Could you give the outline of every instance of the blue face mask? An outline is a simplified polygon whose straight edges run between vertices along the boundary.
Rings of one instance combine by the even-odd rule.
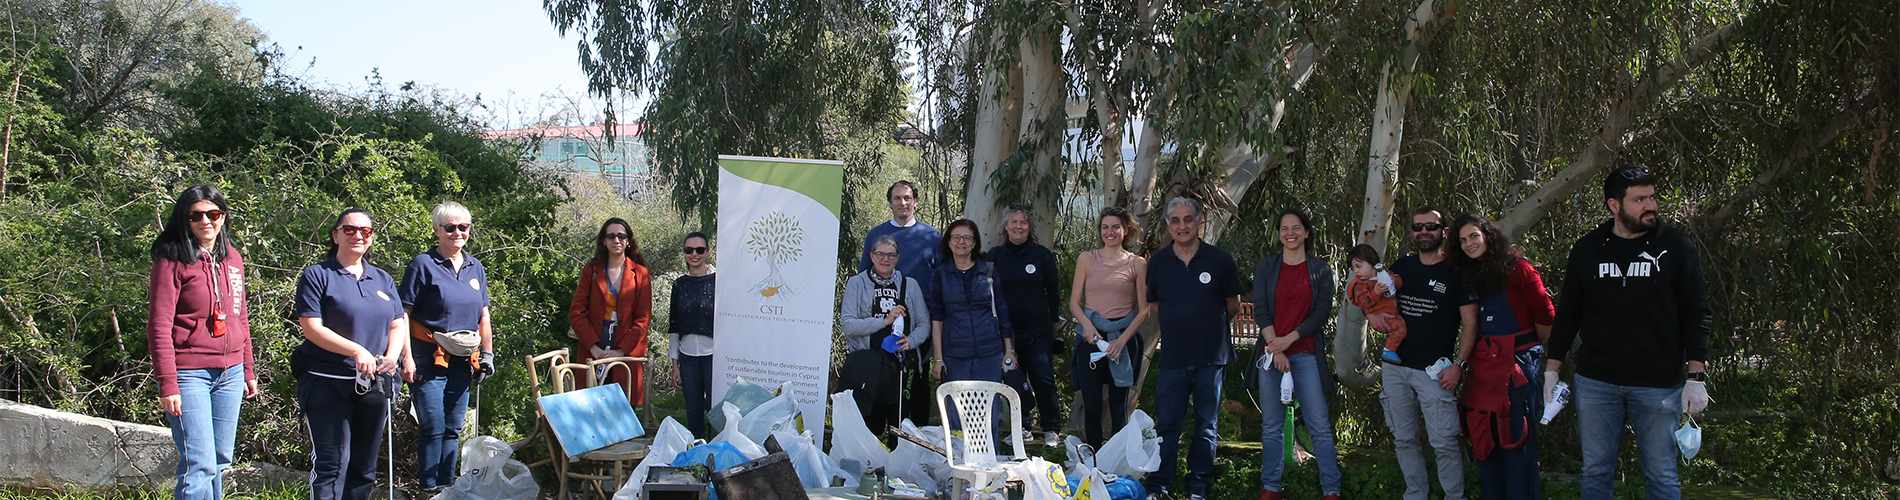
[[[1702,435],[1701,430],[1692,417],[1674,433],[1679,449],[1685,460],[1693,459],[1698,452],[1702,442]]]

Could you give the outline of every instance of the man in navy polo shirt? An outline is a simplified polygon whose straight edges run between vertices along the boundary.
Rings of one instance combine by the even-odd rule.
[[[1235,262],[1228,253],[1200,239],[1205,218],[1200,203],[1184,197],[1171,198],[1166,206],[1167,224],[1172,244],[1155,252],[1147,262],[1147,298],[1152,312],[1158,312],[1162,343],[1157,370],[1157,430],[1162,439],[1160,451],[1162,458],[1159,470],[1147,477],[1146,490],[1164,496],[1173,483],[1182,423],[1190,398],[1194,407],[1195,425],[1188,454],[1187,490],[1191,499],[1205,498],[1209,489],[1217,436],[1217,421],[1223,372],[1232,355],[1228,339],[1228,320],[1239,312],[1241,288]]]

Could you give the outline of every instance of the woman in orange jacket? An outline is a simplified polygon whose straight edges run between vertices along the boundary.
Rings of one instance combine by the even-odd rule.
[[[648,353],[648,332],[651,316],[652,292],[650,275],[628,223],[620,218],[610,218],[602,226],[597,235],[594,256],[582,269],[570,306],[568,318],[578,340],[577,353],[578,362],[619,356],[646,357]],[[632,387],[631,403],[638,407],[644,400],[644,365],[634,365],[631,373],[616,371],[605,374],[616,382]]]

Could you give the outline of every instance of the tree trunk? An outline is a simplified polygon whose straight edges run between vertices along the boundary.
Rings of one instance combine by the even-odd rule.
[[[1065,193],[1063,175],[1056,165],[1064,143],[1066,123],[1064,105],[1066,94],[1062,85],[1062,71],[1059,65],[1055,33],[1028,33],[1018,42],[1018,57],[1022,71],[1022,116],[1017,137],[1018,150],[1032,152],[1031,163],[1016,180],[1020,185],[1019,191],[1024,199],[1014,200],[1020,205],[1029,207],[1044,223],[1033,225],[1037,241],[1052,242],[1056,225],[1052,223]],[[1000,217],[992,221],[977,220],[986,232],[986,241],[1002,242],[1002,221]]]
[[[1258,152],[1251,145],[1239,144],[1230,147],[1222,153],[1220,162],[1223,181],[1218,187],[1217,196],[1224,199],[1223,204],[1238,207],[1251,187],[1266,173],[1276,168],[1285,155],[1285,151],[1263,150]],[[1276,134],[1286,115],[1286,107],[1291,95],[1298,93],[1314,72],[1317,60],[1318,46],[1308,41],[1290,53],[1286,68],[1291,76],[1290,90],[1261,110],[1267,118],[1265,125],[1270,136]],[[1215,212],[1209,222],[1209,241],[1218,241],[1219,237],[1231,224],[1239,211],[1235,210]]]
[[[1372,119],[1363,210],[1354,242],[1371,244],[1385,256],[1392,255],[1386,248],[1399,176],[1399,153],[1403,137],[1403,126],[1422,48],[1429,43],[1436,23],[1443,18],[1432,0],[1424,0],[1415,8],[1404,27],[1406,39],[1398,60],[1386,63],[1382,69]],[[1363,369],[1367,334],[1363,312],[1347,303],[1341,306],[1334,339],[1335,372],[1340,380],[1353,385],[1368,385],[1372,383],[1371,373]]]
[[[1518,238],[1561,201],[1600,176],[1616,155],[1616,151],[1623,143],[1623,137],[1638,115],[1657,100],[1660,94],[1676,85],[1696,66],[1708,60],[1738,38],[1742,24],[1752,21],[1753,16],[1723,26],[1693,41],[1679,59],[1653,69],[1639,83],[1613,102],[1595,141],[1572,156],[1569,166],[1556,174],[1527,199],[1506,211],[1498,226],[1510,237]]]
[[[998,193],[993,188],[992,176],[999,167],[1015,151],[1016,117],[1012,116],[1018,94],[1011,92],[1011,70],[999,64],[993,59],[985,62],[979,87],[973,149],[964,196],[963,217],[978,221],[993,220],[999,214],[996,201]],[[1004,42],[1002,33],[993,33],[988,43],[992,52],[1000,49]]]
[[[8,169],[10,165],[10,154],[15,118],[18,113],[18,95],[21,89],[23,77],[27,65],[31,63],[30,56],[16,62],[17,67],[12,78],[8,98],[8,112],[4,122],[3,132],[0,132],[0,199],[4,199],[7,194],[6,182]]]

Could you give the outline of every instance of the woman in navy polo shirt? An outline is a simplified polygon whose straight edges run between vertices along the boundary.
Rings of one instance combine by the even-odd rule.
[[[626,356],[645,357],[648,352],[648,330],[651,316],[652,294],[650,275],[628,223],[621,218],[609,218],[602,226],[597,236],[594,256],[583,268],[570,304],[569,315],[570,327],[576,332],[578,360],[582,363],[597,359]],[[630,404],[637,407],[644,401],[644,365],[634,365],[631,373],[617,372],[607,374],[617,382],[631,388]]]
[[[493,373],[493,349],[489,305],[489,283],[482,263],[464,250],[472,232],[472,217],[468,209],[459,203],[447,202],[434,207],[432,217],[436,246],[411,260],[398,290],[409,317],[410,355],[402,358],[405,375],[412,373],[410,387],[419,429],[417,441],[417,475],[420,488],[432,493],[450,485],[458,469],[460,431],[463,425],[470,383]]]
[[[332,243],[324,261],[303,269],[295,296],[295,311],[305,341],[292,352],[292,369],[298,380],[298,399],[312,439],[311,499],[367,499],[374,486],[387,413],[387,397],[371,383],[359,384],[358,379],[373,380],[377,375],[394,376],[407,343],[405,314],[392,276],[369,263],[368,255],[375,233],[369,212],[353,208],[341,212],[329,232]]]
[[[173,492],[176,499],[222,499],[222,474],[232,463],[236,430],[243,399],[254,397],[258,391],[243,283],[244,262],[225,227],[226,199],[215,188],[200,185],[181,192],[152,250],[148,337],[154,371],[160,386],[159,402],[179,453]]]

